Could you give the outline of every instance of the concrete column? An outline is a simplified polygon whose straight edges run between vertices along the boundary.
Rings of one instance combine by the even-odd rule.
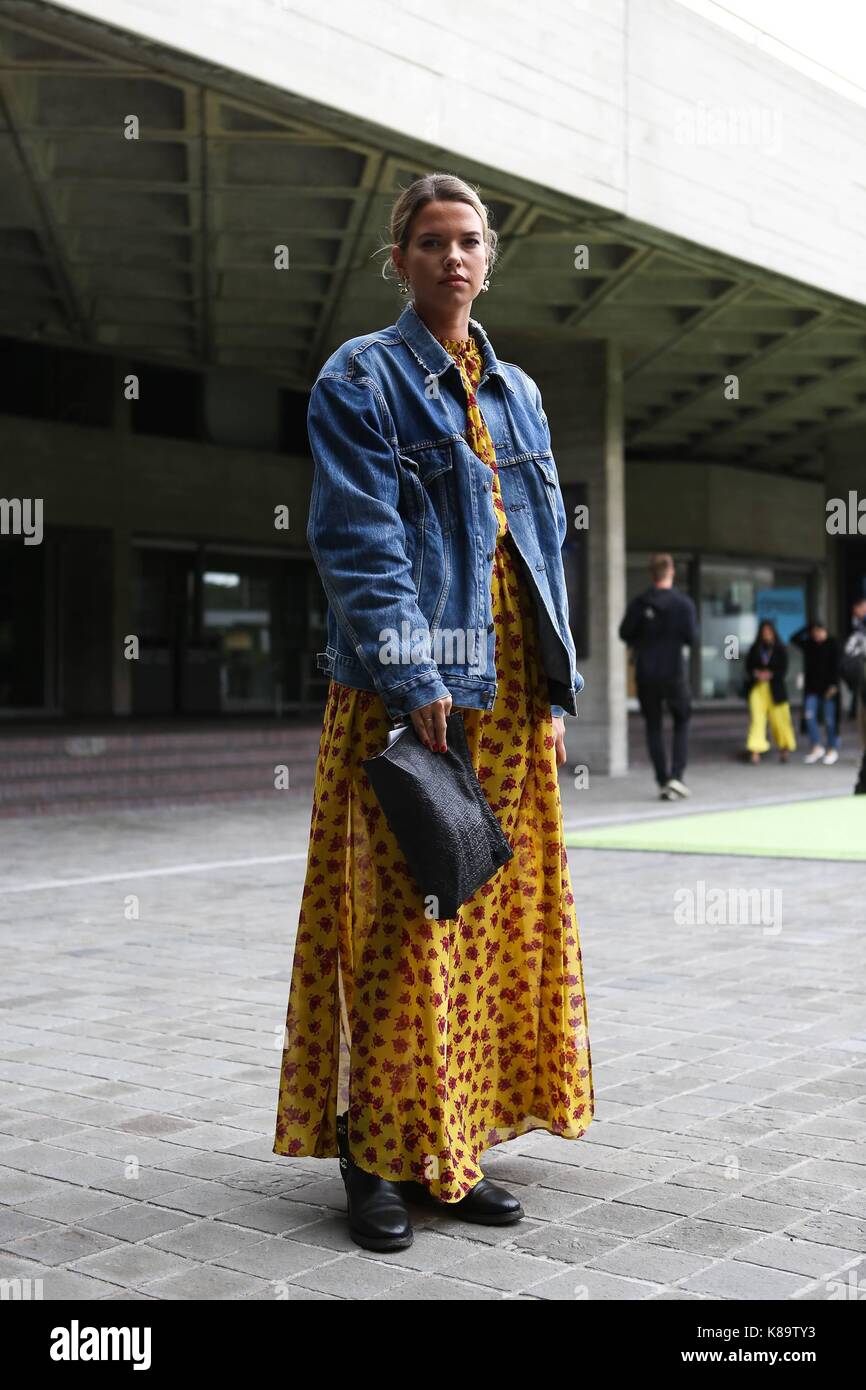
[[[114,359],[114,402],[115,464],[119,495],[118,506],[113,534],[111,638],[112,643],[111,666],[111,693],[112,713],[118,717],[128,717],[132,712],[132,663],[124,657],[124,640],[130,632],[131,612],[132,530],[128,507],[127,472],[135,467],[129,446],[132,440],[132,403],[125,398],[124,379],[131,366],[125,358],[118,357]]]
[[[113,531],[112,544],[112,602],[111,625],[112,642],[111,665],[111,695],[112,713],[116,716],[126,717],[130,715],[132,707],[132,663],[124,657],[124,639],[130,633],[131,533],[126,527],[119,526]]]
[[[625,606],[625,480],[623,434],[623,391],[620,355],[617,346],[605,341],[539,342],[529,337],[515,338],[499,332],[490,335],[497,354],[522,366],[539,386],[550,425],[553,451],[561,483],[582,482],[588,486],[589,524],[588,592],[584,599],[588,609],[588,656],[578,649],[578,665],[587,685],[579,697],[577,718],[566,715],[569,763],[587,764],[591,772],[622,776],[628,769],[625,648],[616,634]]]

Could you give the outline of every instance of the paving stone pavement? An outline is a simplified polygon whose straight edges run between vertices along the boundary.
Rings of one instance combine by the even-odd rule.
[[[413,1204],[414,1245],[391,1256],[363,1252],[348,1237],[338,1160],[286,1159],[271,1152],[283,1024],[309,827],[309,797],[278,793],[265,800],[14,821],[3,825],[0,876],[0,1280],[25,1280],[44,1299],[392,1299],[817,1300],[864,1297],[866,1281],[866,1060],[864,864],[570,850],[584,959],[597,1110],[587,1134],[570,1142],[537,1130],[486,1153],[484,1170],[521,1196],[527,1218],[510,1228],[475,1227]],[[696,796],[688,804],[658,807],[645,768],[578,792],[562,769],[564,819],[573,826],[636,814],[685,814],[712,806],[848,791],[851,770],[697,765],[689,776]],[[750,923],[680,925],[674,906],[702,883],[710,890],[763,890],[773,912]]]

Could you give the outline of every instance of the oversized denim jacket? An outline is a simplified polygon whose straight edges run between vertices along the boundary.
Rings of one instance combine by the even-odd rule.
[[[346,341],[325,362],[311,392],[307,420],[315,470],[306,536],[328,599],[326,646],[316,664],[346,686],[378,691],[392,720],[401,720],[414,709],[450,694],[455,707],[493,708],[497,687],[490,585],[498,525],[491,495],[491,471],[467,443],[465,390],[455,360],[434,337],[410,301],[392,326]],[[562,555],[567,519],[541,396],[533,380],[518,366],[498,359],[479,321],[469,319],[484,360],[476,399],[495,446],[503,505],[536,607],[541,658],[553,714],[577,713],[576,696],[583,687],[570,628]]]

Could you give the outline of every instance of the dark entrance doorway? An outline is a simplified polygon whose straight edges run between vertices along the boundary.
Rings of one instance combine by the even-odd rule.
[[[139,540],[134,543],[131,571],[130,631],[139,635],[140,654],[132,669],[133,714],[280,713],[307,704],[320,692],[310,688],[309,671],[315,665],[313,648],[321,645],[319,628],[318,577],[309,559],[213,542],[164,543]]]

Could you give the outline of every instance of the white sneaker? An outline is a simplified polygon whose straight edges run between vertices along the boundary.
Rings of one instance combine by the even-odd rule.
[[[819,745],[813,748],[809,754],[804,757],[804,764],[814,764],[820,761],[824,758],[826,751],[824,747]]]
[[[824,765],[831,766],[835,764],[839,759],[839,752],[835,749],[830,749],[822,759]]]
[[[670,778],[666,785],[666,790],[672,791],[675,795],[682,798],[686,798],[691,795],[690,791],[686,785],[678,779]]]

